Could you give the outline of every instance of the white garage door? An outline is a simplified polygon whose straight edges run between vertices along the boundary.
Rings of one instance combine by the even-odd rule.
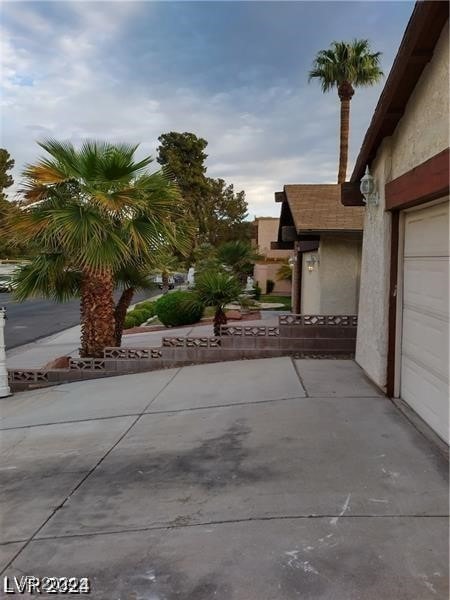
[[[404,263],[402,340],[401,347],[401,396],[448,444],[449,438],[449,205],[448,200],[443,203],[405,214]]]

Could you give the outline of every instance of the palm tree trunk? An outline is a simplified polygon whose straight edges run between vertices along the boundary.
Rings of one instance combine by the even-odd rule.
[[[347,169],[348,157],[349,135],[349,124],[350,102],[354,92],[353,88],[349,82],[344,82],[338,87],[338,92],[341,103],[340,110],[340,147],[339,162],[338,179],[337,183],[341,184],[345,182]]]
[[[116,305],[114,313],[115,315],[115,343],[117,347],[121,347],[121,343],[125,320],[127,312],[132,300],[135,289],[131,287],[123,290],[119,300]]]
[[[221,333],[220,329],[222,325],[226,325],[227,323],[227,319],[226,315],[224,311],[221,307],[217,307],[216,310],[214,318],[214,335],[217,337],[221,335]]]
[[[102,272],[90,271],[84,272],[81,288],[81,341],[80,356],[102,358],[104,349],[106,347],[115,345],[114,331],[115,327],[113,294],[114,288],[112,273],[106,270]]]

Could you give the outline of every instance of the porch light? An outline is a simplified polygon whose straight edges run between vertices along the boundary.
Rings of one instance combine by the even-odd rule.
[[[375,180],[370,173],[368,165],[367,164],[365,173],[363,177],[360,182],[360,190],[364,198],[365,203],[377,206],[379,202],[379,198],[378,193],[376,189],[376,185]]]
[[[314,270],[315,264],[319,262],[318,257],[315,255],[311,255],[306,259],[306,263],[308,271],[311,272]]]
[[[295,256],[291,256],[288,260],[288,261],[289,266],[292,270],[294,266],[296,261],[296,257]]]

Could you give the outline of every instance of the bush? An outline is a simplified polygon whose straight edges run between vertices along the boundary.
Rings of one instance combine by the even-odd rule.
[[[137,307],[131,311],[127,313],[125,320],[124,327],[126,329],[138,326],[145,322],[149,319],[154,316],[155,312],[153,307],[143,308],[144,307],[139,308]]]
[[[153,301],[143,301],[143,302],[136,304],[135,309],[139,310],[143,309],[147,311],[149,313],[149,317],[147,318],[150,318],[156,314],[155,311],[155,302]]]
[[[266,283],[266,294],[271,294],[273,291],[275,286],[275,282],[272,280],[268,279]]]
[[[262,293],[262,290],[257,281],[254,287],[254,296],[255,300],[259,301]]]
[[[124,329],[129,329],[134,327],[137,325],[135,317],[134,317],[131,313],[131,312],[126,315],[124,323]]]
[[[131,313],[134,317],[139,323],[137,324],[140,324],[146,321],[153,316],[152,311],[142,308],[135,308]]]
[[[155,309],[159,320],[167,327],[172,327],[191,324],[199,322],[203,314],[204,306],[198,303],[192,302],[193,296],[192,292],[182,291],[177,291],[165,295],[158,299],[155,304]]]

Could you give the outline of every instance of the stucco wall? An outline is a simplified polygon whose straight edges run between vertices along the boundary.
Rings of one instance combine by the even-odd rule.
[[[423,72],[406,108],[404,115],[392,136],[384,140],[370,168],[376,182],[380,198],[379,207],[370,206],[366,208],[362,254],[362,264],[356,356],[356,360],[377,385],[386,390],[389,283],[391,227],[391,214],[385,212],[384,188],[386,183],[408,171],[448,147],[449,115],[449,30],[447,24],[438,42],[432,59]]]
[[[271,250],[271,242],[278,240],[279,219],[270,217],[260,217],[255,219],[257,227],[257,238],[256,243],[259,253],[268,258],[279,260],[284,258],[288,258],[291,254],[291,250]]]
[[[254,265],[254,281],[260,285],[263,294],[266,294],[266,285],[268,278],[275,282],[274,294],[290,295],[291,291],[291,282],[286,280],[277,280],[277,272],[282,263],[260,263]]]
[[[361,257],[361,240],[325,235],[321,235],[320,246],[317,252],[303,254],[302,299],[302,314],[356,314],[358,310],[359,284]],[[307,260],[313,254],[319,257],[319,264],[315,264],[313,271],[308,271]]]
[[[361,240],[321,235],[319,256],[320,260],[319,272],[320,282],[320,314],[356,314],[358,310],[358,304],[361,257]]]
[[[314,264],[314,270],[310,272],[307,267],[307,259],[313,255],[320,256],[319,250],[315,252],[302,253],[302,279],[301,302],[301,310],[302,314],[321,314],[320,301],[320,282],[319,273],[320,265]]]
[[[394,179],[443,150],[449,146],[449,27],[447,23],[436,46],[432,59],[425,68],[410,98],[404,114],[397,127],[392,137],[391,157],[392,165],[390,176]]]
[[[388,308],[391,224],[391,214],[384,211],[384,184],[379,188],[380,202],[378,207],[372,206],[366,207],[362,252],[362,262],[356,352],[355,357],[356,361],[379,387],[385,390],[386,384],[387,350],[388,330]],[[384,159],[390,150],[386,147],[378,155],[372,166],[372,174],[378,182],[383,181],[385,177],[384,167],[387,166]]]

